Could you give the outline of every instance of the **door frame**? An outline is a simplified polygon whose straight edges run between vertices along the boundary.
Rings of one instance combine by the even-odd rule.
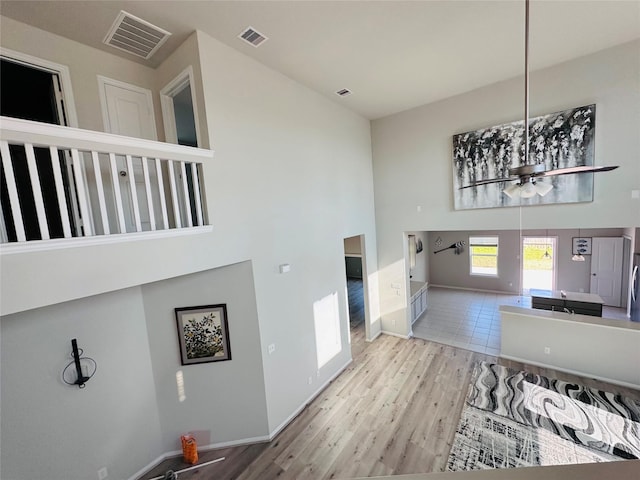
[[[152,126],[153,140],[157,141],[157,131],[153,101],[153,96],[152,91],[148,89],[100,75],[97,75],[99,89],[99,93],[104,129],[105,132],[109,133],[113,133],[108,114],[108,109],[106,87],[108,85],[128,90],[145,95],[147,106],[153,117]]]
[[[67,122],[66,126],[79,128],[71,81],[70,70],[66,65],[60,64],[34,56],[2,47],[0,47],[0,56],[24,65],[37,68],[57,75],[60,80],[61,84]]]
[[[165,134],[165,142],[178,144],[173,97],[183,90],[188,85],[191,89],[191,99],[195,125],[197,146],[201,148],[202,144],[198,111],[197,107],[194,76],[193,66],[189,65],[172,80],[160,90],[160,98],[163,122]]]
[[[60,82],[61,94],[61,99],[64,105],[64,115],[60,117],[63,123],[66,117],[66,124],[62,123],[59,125],[77,128],[79,128],[78,120],[71,80],[70,70],[68,66],[28,54],[10,49],[0,46],[0,56],[16,63],[50,73],[57,76]],[[69,207],[72,212],[75,225],[72,225],[72,229],[76,230],[76,234],[80,236],[83,220],[80,216],[76,194],[76,190],[71,186],[69,189],[71,200]],[[65,153],[66,174],[69,180],[70,185],[73,185],[74,179],[71,163],[68,153]],[[2,221],[1,232],[3,243],[7,236],[3,217]],[[82,174],[86,177],[86,172],[83,168]],[[86,220],[93,223],[92,218]]]
[[[552,249],[553,247],[553,257],[552,284],[551,289],[552,291],[557,289],[558,272],[558,251],[559,237],[556,235],[522,235],[520,238],[520,257],[521,259],[519,268],[520,270],[520,282],[521,288],[520,294],[524,293],[524,243],[526,238],[550,238],[553,242]]]

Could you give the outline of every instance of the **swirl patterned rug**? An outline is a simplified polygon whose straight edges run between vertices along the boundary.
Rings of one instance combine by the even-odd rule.
[[[500,365],[481,362],[475,366],[465,403],[448,460],[447,470],[452,471],[600,462],[640,458],[640,402],[630,398],[525,372],[512,370]]]

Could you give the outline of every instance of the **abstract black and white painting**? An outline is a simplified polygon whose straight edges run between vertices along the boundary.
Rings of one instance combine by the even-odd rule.
[[[524,120],[459,134],[453,136],[453,178],[454,206],[455,210],[546,204],[588,202],[593,201],[593,173],[552,176],[538,181],[553,184],[553,189],[543,197],[536,195],[530,198],[510,198],[502,192],[509,182],[500,182],[463,189],[459,189],[477,180],[509,177],[509,169],[528,164],[541,164],[548,170],[578,166],[590,166],[594,165],[595,105],[588,105],[529,119],[529,159],[524,162]]]

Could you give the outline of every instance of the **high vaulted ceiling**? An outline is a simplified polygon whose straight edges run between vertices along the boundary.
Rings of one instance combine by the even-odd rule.
[[[159,65],[191,32],[197,29],[366,117],[374,119],[520,75],[524,72],[524,0],[409,1],[28,1],[5,1],[0,2],[0,14],[152,67]],[[640,37],[640,0],[569,0],[532,0],[530,19],[530,66],[535,70],[626,42]],[[124,10],[169,31],[174,35],[147,61],[104,45],[102,41],[120,10]],[[256,49],[241,41],[238,36],[249,25],[270,39]],[[345,98],[334,93],[344,87],[354,92]]]

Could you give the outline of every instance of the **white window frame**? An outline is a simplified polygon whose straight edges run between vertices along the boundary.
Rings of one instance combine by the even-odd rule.
[[[469,272],[471,276],[478,276],[495,278],[499,278],[499,270],[498,266],[499,254],[499,237],[496,235],[487,235],[481,236],[469,236]],[[487,256],[488,257],[496,257],[496,266],[495,273],[482,273],[473,271],[473,260],[474,256],[481,257]],[[478,254],[474,255],[473,250],[474,246],[496,246],[496,255]]]

